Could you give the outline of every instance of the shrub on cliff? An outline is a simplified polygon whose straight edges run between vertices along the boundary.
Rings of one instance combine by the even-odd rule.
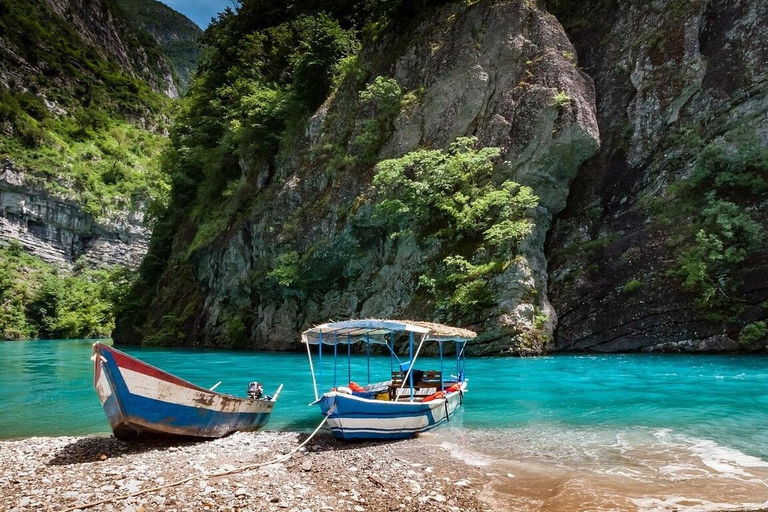
[[[378,193],[373,216],[393,235],[409,232],[417,233],[417,238],[423,241],[432,240],[440,245],[443,256],[428,267],[420,278],[420,287],[436,297],[438,310],[449,317],[461,316],[467,318],[496,303],[490,279],[504,270],[517,253],[519,246],[534,228],[530,213],[538,204],[538,199],[529,188],[508,180],[500,183],[494,180],[494,164],[500,153],[500,148],[490,147],[476,149],[477,139],[473,137],[461,137],[451,144],[448,150],[416,150],[400,158],[383,161],[377,165],[373,184]]]
[[[739,343],[746,348],[751,349],[764,349],[768,343],[768,327],[764,321],[758,321],[745,325],[741,330],[739,336]]]
[[[688,240],[683,243],[679,258],[680,268],[676,271],[683,279],[683,288],[696,294],[696,304],[712,320],[735,320],[744,307],[737,295],[738,282],[736,275],[741,265],[762,248],[765,240],[764,229],[754,211],[746,206],[759,202],[768,186],[768,151],[753,134],[739,133],[728,140],[713,142],[704,147],[698,156],[693,172],[670,189],[675,202],[660,209],[663,217],[667,208],[672,219],[670,225],[679,230],[691,229]],[[692,220],[689,224],[681,224],[677,217],[681,212]]]

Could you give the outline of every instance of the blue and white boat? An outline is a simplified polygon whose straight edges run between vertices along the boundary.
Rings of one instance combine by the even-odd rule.
[[[222,437],[236,431],[257,430],[267,423],[281,389],[281,385],[273,397],[262,396],[261,385],[255,382],[248,384],[248,397],[242,398],[213,391],[218,384],[210,389],[200,387],[139,360],[114,348],[96,342],[93,346],[94,376],[94,385],[115,436],[121,439],[131,439],[148,435],[173,435],[208,438]]]
[[[425,322],[368,319],[328,323],[311,328],[302,334],[302,341],[307,347],[316,400],[311,405],[319,404],[334,436],[345,440],[362,439],[398,439],[409,438],[447,422],[461,404],[468,385],[464,375],[464,358],[466,343],[477,336],[473,331]],[[337,385],[337,366],[339,347],[346,347],[348,362],[351,357],[351,345],[363,342],[368,356],[368,376],[366,386],[361,386],[352,381],[351,364],[347,363],[348,385]],[[370,349],[373,344],[386,347],[390,355],[391,380],[370,383]],[[424,343],[438,343],[439,369],[417,370],[418,357]],[[322,370],[323,346],[332,347],[334,362],[333,387],[325,393]],[[455,375],[445,375],[443,352],[449,343],[455,350]],[[408,336],[408,359],[403,363],[397,355],[395,347],[397,339]],[[318,373],[314,367],[311,346],[318,346]]]

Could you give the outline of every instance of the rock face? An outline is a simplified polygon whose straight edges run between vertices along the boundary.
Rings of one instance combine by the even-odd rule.
[[[201,47],[196,43],[203,31],[194,22],[160,2],[155,0],[119,0],[118,4],[131,22],[137,29],[150,35],[161,47],[175,69],[177,86],[182,92],[186,90],[201,53]]]
[[[682,215],[668,227],[659,223],[655,213],[644,206],[656,198],[670,202],[671,186],[691,173],[702,147],[710,143],[735,139],[744,134],[755,138],[757,147],[768,142],[768,30],[764,22],[768,13],[767,2],[735,1],[683,1],[663,0],[618,2],[614,8],[591,10],[589,28],[571,32],[585,69],[595,81],[602,146],[600,153],[580,168],[565,209],[556,222],[548,240],[547,251],[550,261],[550,299],[558,313],[557,350],[625,351],[630,350],[699,351],[734,350],[738,330],[726,321],[712,321],[694,305],[695,295],[682,291],[678,275],[680,225],[689,221]],[[766,317],[761,305],[768,297],[768,256],[764,248],[749,258],[738,271],[738,299],[742,305],[741,324]],[[764,204],[745,202],[743,209],[767,226]]]
[[[115,15],[120,13],[104,0],[95,1],[89,0],[45,0],[51,9],[73,26],[84,41],[101,53],[103,57],[111,59],[118,63],[123,71],[131,76],[145,80],[156,89],[174,98],[178,96],[178,91],[169,66],[159,53],[151,53],[140,42],[125,18]]]
[[[106,120],[110,115],[131,122],[139,129],[162,133],[158,115],[147,110],[139,94],[153,94],[143,83],[141,92],[135,80],[146,82],[153,91],[175,97],[178,93],[170,68],[153,41],[144,41],[118,8],[109,0],[33,0],[26,4],[12,3],[5,7],[17,19],[16,34],[0,36],[0,93],[5,103],[0,118],[0,137],[5,143],[0,150],[0,244],[17,238],[28,251],[49,262],[67,266],[82,255],[93,266],[120,264],[137,267],[147,248],[149,229],[142,224],[148,198],[138,198],[106,205],[108,212],[97,220],[77,201],[83,197],[83,187],[74,181],[72,165],[97,167],[99,158],[86,156],[78,161],[50,133],[56,130],[71,133],[79,111],[88,106]],[[27,94],[35,97],[45,111],[32,120],[15,99]],[[23,142],[23,136],[13,125],[21,119],[36,129],[40,139],[36,145]],[[119,82],[127,90],[103,92],[110,78]],[[15,165],[25,157],[32,157],[33,165]],[[60,154],[48,159],[36,157],[47,151]],[[44,116],[54,129],[41,128]],[[113,129],[105,122],[95,131]],[[26,40],[25,27],[36,29]],[[120,105],[111,95],[120,95]],[[112,148],[117,152],[126,148]],[[104,153],[94,150],[93,155]]]
[[[183,255],[195,226],[180,229],[151,307],[137,316],[120,318],[114,336],[117,343],[137,343],[150,338],[155,342],[245,346],[258,349],[279,350],[298,348],[300,330],[311,324],[333,318],[362,317],[426,317],[433,309],[417,299],[418,272],[429,251],[412,234],[393,240],[370,240],[354,221],[355,211],[365,206],[373,172],[336,173],[312,158],[330,138],[350,154],[356,153],[355,139],[369,114],[361,107],[356,84],[345,83],[309,121],[306,128],[271,165],[242,162],[248,184],[255,192],[246,221],[230,229],[216,244],[194,252],[185,263]],[[551,340],[556,316],[547,299],[547,266],[542,247],[551,219],[565,207],[570,183],[581,163],[598,151],[599,143],[592,80],[577,67],[575,51],[557,20],[532,1],[483,1],[469,5],[457,3],[431,11],[404,33],[390,34],[360,56],[376,75],[395,78],[404,91],[419,91],[418,101],[399,112],[391,135],[376,159],[399,156],[418,147],[444,148],[458,136],[477,135],[481,144],[501,147],[507,178],[532,187],[540,199],[535,233],[528,239],[521,255],[492,283],[500,300],[474,328],[484,333],[478,352],[540,353]],[[320,292],[288,294],[266,300],[257,277],[265,261],[273,261],[288,241],[316,262],[309,278],[321,281]]]
[[[0,165],[0,240],[17,240],[22,243],[26,250],[50,263],[67,266],[82,256],[93,267],[119,264],[136,268],[146,252],[149,239],[149,233],[143,222],[143,212],[123,211],[111,218],[98,221],[82,209],[78,203],[55,197],[26,181],[27,173],[13,167],[11,161],[5,160]]]
[[[534,233],[526,240],[521,255],[490,283],[499,302],[471,327],[482,333],[476,352],[532,354],[548,351],[661,351],[716,352],[737,350],[741,327],[765,319],[768,303],[768,253],[762,232],[768,232],[768,210],[763,196],[768,172],[768,3],[743,0],[635,0],[623,2],[551,0],[554,17],[537,1],[484,1],[440,6],[426,11],[405,30],[386,34],[359,57],[372,74],[393,78],[416,99],[400,112],[376,160],[400,156],[418,147],[444,148],[458,136],[476,135],[482,145],[502,148],[504,177],[532,187],[540,199]],[[340,173],[321,156],[327,143],[340,144],[341,154],[354,156],[359,149],[354,142],[371,114],[359,100],[360,84],[344,83],[275,159],[267,163],[242,160],[243,182],[254,193],[242,223],[231,223],[212,245],[189,250],[199,228],[190,221],[176,230],[169,259],[159,274],[156,297],[146,309],[118,320],[115,341],[238,346],[260,349],[296,349],[299,332],[311,323],[350,317],[430,317],[435,308],[418,296],[419,271],[435,249],[412,233],[381,242],[355,222],[356,212],[370,207],[371,172]],[[287,248],[309,256],[313,289],[271,295],[263,290],[270,266]],[[712,167],[741,158],[741,163],[727,172]],[[708,167],[711,176],[693,188],[689,184]],[[738,246],[736,239],[751,233],[750,248]]]

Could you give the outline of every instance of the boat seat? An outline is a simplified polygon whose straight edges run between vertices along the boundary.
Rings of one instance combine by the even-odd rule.
[[[423,372],[414,370],[414,377],[413,386],[415,399],[419,399],[428,396],[437,392],[440,387],[441,372],[432,370]],[[407,372],[399,371],[394,371],[389,389],[390,401],[394,401],[396,397],[400,396],[399,401],[406,398],[410,399],[410,383],[407,382],[403,385]],[[418,374],[419,379],[415,379]]]
[[[398,388],[391,394],[390,401],[394,401],[395,397],[399,397],[398,401],[410,401],[410,388],[406,387],[402,389]],[[415,389],[414,387],[414,401],[420,401],[424,398],[433,394],[437,392],[437,388],[423,388]]]

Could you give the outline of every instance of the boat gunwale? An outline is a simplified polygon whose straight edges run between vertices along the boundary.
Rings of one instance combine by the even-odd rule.
[[[210,395],[217,396],[230,400],[236,400],[244,402],[275,402],[275,400],[263,398],[254,399],[249,397],[245,397],[214,391],[200,386],[176,375],[170,373],[111,346],[106,345],[100,342],[93,343],[93,350],[98,351],[104,349],[114,353],[115,352],[144,366],[156,371],[164,376],[168,376],[182,382],[187,385],[193,390],[205,393]],[[115,361],[117,368],[122,372],[120,365]],[[107,375],[109,378],[109,371]]]
[[[337,391],[331,391],[324,393],[321,397],[321,399],[325,397],[335,397],[340,396],[346,398],[369,403],[400,405],[420,406],[427,405],[431,403],[438,403],[441,401],[445,401],[457,394],[465,392],[464,391],[466,379],[462,384],[462,388],[459,390],[446,393],[441,397],[436,398],[427,402],[405,400],[401,401],[387,400],[379,400],[375,398],[367,398]]]

